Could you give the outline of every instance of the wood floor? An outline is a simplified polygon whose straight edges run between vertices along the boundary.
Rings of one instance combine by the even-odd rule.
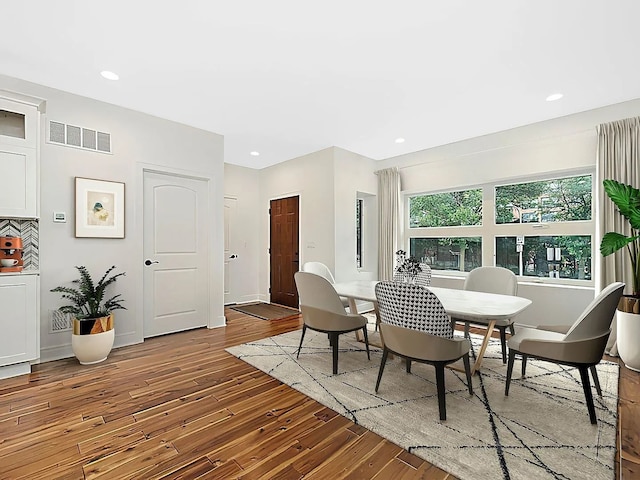
[[[150,339],[141,344],[113,350],[107,361],[95,366],[80,366],[74,358],[34,366],[33,374],[0,381],[0,479],[155,479],[232,478],[255,479],[454,479],[450,475],[350,421],[225,352],[226,347],[297,329],[302,325],[298,317],[281,321],[265,321],[227,309],[228,327],[210,330],[202,329]],[[615,478],[628,480],[640,477],[640,375],[622,367],[620,387],[620,441],[622,445],[621,467]]]

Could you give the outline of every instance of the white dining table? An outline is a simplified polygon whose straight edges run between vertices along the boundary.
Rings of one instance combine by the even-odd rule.
[[[430,286],[426,287],[436,295],[449,315],[457,319],[487,322],[487,329],[475,363],[472,369],[472,374],[481,367],[483,357],[497,320],[513,318],[532,304],[531,300],[517,296],[505,295]],[[372,302],[376,311],[376,318],[379,323],[379,317],[375,292],[375,286],[379,281],[357,280],[358,281],[338,282],[333,285],[337,293],[342,297],[346,297],[349,301],[350,311],[357,312],[356,300],[360,300]],[[381,337],[382,343],[385,340]]]

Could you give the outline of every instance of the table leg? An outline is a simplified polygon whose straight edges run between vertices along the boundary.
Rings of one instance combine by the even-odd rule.
[[[491,320],[488,325],[487,330],[482,343],[480,349],[476,358],[476,361],[472,368],[472,374],[473,374],[480,369],[486,349],[493,332],[496,322],[495,320]]]
[[[348,298],[349,302],[349,309],[350,313],[357,313],[357,308],[355,299],[351,297]],[[356,338],[357,341],[361,342],[365,341],[362,333],[361,330],[356,330],[355,334]]]
[[[376,319],[377,329],[379,333],[380,337],[380,341],[381,343],[380,348],[384,348],[384,340],[382,332],[382,330],[380,327],[380,316],[377,302],[373,302],[375,315],[376,315]],[[393,358],[393,356],[390,357]]]

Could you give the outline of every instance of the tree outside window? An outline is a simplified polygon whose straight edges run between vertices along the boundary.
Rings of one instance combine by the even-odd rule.
[[[515,223],[539,223],[584,220],[590,220],[592,215],[592,175],[584,175],[548,180],[499,186],[495,187],[496,209],[496,224]]]
[[[409,214],[410,228],[425,227],[459,226],[468,225],[482,225],[482,189],[468,190],[410,197],[409,204],[410,216]]]
[[[410,238],[410,256],[414,257],[421,262],[431,266],[432,269],[441,270],[464,271],[468,272],[482,264],[482,239],[479,237],[453,237],[423,238]]]
[[[574,235],[572,236],[525,236],[522,252],[523,259],[521,272],[519,268],[519,254],[517,247],[516,236],[496,238],[496,265],[509,269],[517,275],[533,277],[546,277],[585,280],[591,280],[591,235]],[[549,249],[553,249],[553,258],[549,257]],[[556,249],[559,249],[560,256],[556,256]],[[558,272],[556,277],[554,272]]]

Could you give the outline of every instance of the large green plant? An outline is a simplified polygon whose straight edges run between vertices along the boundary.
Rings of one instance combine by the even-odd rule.
[[[106,289],[120,277],[126,274],[123,272],[109,276],[112,271],[117,267],[111,266],[98,282],[94,283],[93,279],[85,266],[76,266],[81,278],[73,280],[73,283],[77,284],[78,288],[59,286],[50,291],[61,293],[62,298],[70,300],[73,304],[63,306],[58,309],[60,312],[71,314],[79,319],[100,318],[108,315],[114,310],[127,308],[122,305],[121,293],[104,300]]]
[[[632,295],[635,297],[640,297],[640,222],[640,189],[607,178],[603,183],[604,190],[617,207],[621,215],[628,220],[631,227],[631,236],[629,237],[617,232],[609,232],[605,234],[602,240],[600,250],[603,256],[609,255],[625,247],[626,247],[631,262],[633,290]]]

